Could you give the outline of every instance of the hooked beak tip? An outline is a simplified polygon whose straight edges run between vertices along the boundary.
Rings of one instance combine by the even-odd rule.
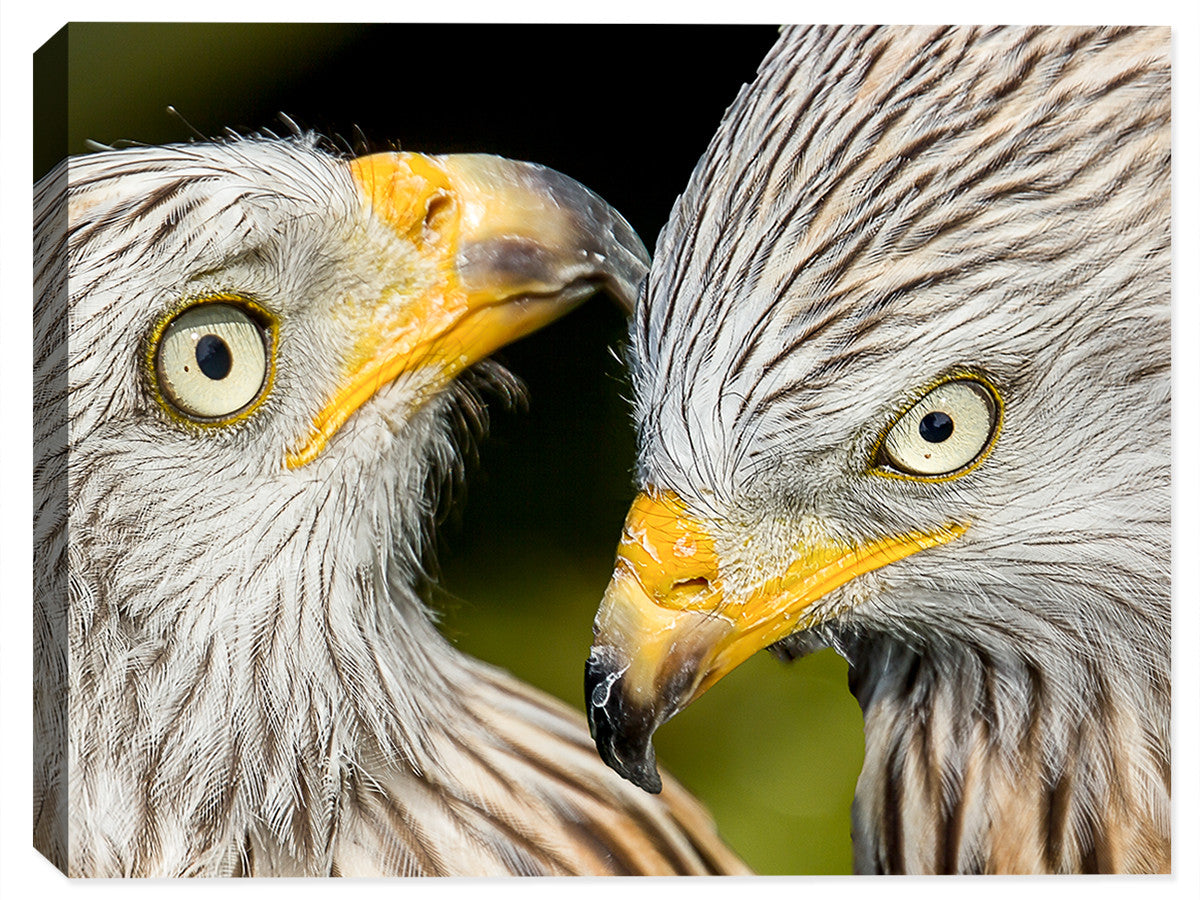
[[[625,779],[653,795],[661,792],[662,782],[658,772],[652,737],[659,723],[654,709],[631,701],[624,688],[623,678],[624,670],[607,650],[602,647],[594,649],[585,666],[585,696],[589,727],[598,752],[604,762]]]

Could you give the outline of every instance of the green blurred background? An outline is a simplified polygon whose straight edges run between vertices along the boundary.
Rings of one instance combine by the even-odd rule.
[[[430,152],[487,152],[545,163],[587,184],[624,212],[650,248],[724,111],[776,38],[770,26],[630,26],[162,24],[75,23],[39,56],[35,68],[35,177],[65,153],[87,153],[86,141],[164,143],[233,130],[288,132],[277,114],[286,113],[301,126],[378,150],[396,146]],[[497,355],[528,386],[528,406],[511,411],[493,403],[492,425],[438,540],[441,577],[430,600],[442,613],[444,630],[463,650],[500,665],[581,709],[583,664],[589,651],[591,620],[607,580],[617,537],[633,492],[630,475],[634,450],[626,403],[628,384],[617,358],[626,325],[615,305],[602,298]],[[708,805],[725,837],[754,868],[765,874],[847,874],[851,867],[849,808],[862,757],[861,717],[846,687],[845,663],[827,650],[787,667],[760,653],[660,731],[659,761]]]

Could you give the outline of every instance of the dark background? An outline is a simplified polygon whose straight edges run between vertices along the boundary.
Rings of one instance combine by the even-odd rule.
[[[288,133],[279,113],[362,151],[399,147],[426,152],[485,152],[547,164],[585,183],[622,211],[650,248],[725,110],[775,40],[774,26],[253,25],[75,23],[35,64],[35,178],[63,155],[88,152],[86,141],[166,143],[234,131]],[[613,355],[624,339],[625,323],[615,304],[602,297],[496,356],[528,385],[529,404],[513,411],[492,404],[492,427],[438,541],[442,578],[430,601],[442,612],[444,630],[462,649],[496,663],[581,708],[583,663],[589,650],[591,619],[606,584],[620,527],[633,493],[630,475],[634,452],[623,367]],[[759,871],[776,875],[850,872],[849,807],[862,756],[860,715],[845,685],[845,665],[828,651],[786,667],[759,653],[659,733],[659,760],[706,802],[726,839]]]

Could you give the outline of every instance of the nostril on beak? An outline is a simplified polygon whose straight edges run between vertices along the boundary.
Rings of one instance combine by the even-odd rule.
[[[699,601],[710,596],[712,588],[710,581],[704,577],[693,577],[678,580],[671,583],[666,595],[656,599],[664,601],[663,605],[675,609],[687,609]]]

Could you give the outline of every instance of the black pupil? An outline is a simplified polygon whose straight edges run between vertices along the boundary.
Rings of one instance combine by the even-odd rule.
[[[950,437],[954,429],[954,423],[950,416],[943,412],[935,411],[924,416],[919,425],[919,433],[924,440],[931,443],[941,443]]]
[[[195,349],[196,361],[203,373],[212,380],[221,380],[229,374],[232,366],[232,355],[230,349],[224,340],[214,334],[206,334],[197,341]]]

